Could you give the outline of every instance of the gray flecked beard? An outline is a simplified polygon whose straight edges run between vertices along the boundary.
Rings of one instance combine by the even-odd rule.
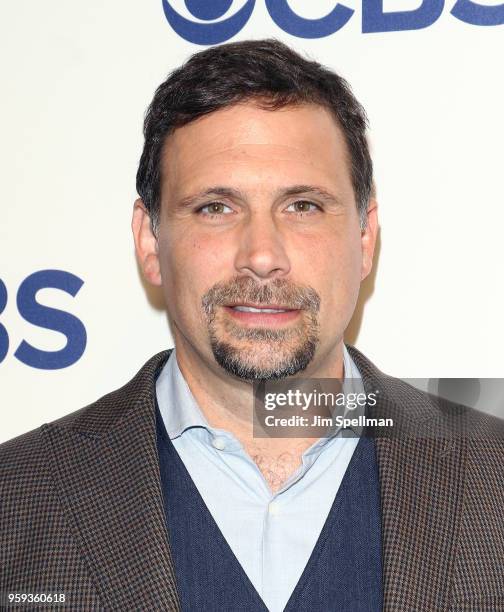
[[[294,375],[304,370],[313,359],[319,340],[319,327],[317,315],[320,308],[320,297],[313,288],[305,286],[297,286],[284,279],[276,279],[263,286],[249,276],[235,279],[228,283],[217,283],[202,297],[202,304],[207,322],[212,352],[218,364],[231,374],[241,379],[252,382],[259,380],[275,380]],[[278,303],[290,308],[303,310],[304,321],[293,329],[245,328],[226,318],[221,323],[227,335],[239,341],[248,341],[253,345],[249,348],[235,347],[231,341],[225,341],[219,338],[219,327],[215,307],[239,302],[251,302],[257,304],[265,304]],[[269,351],[267,357],[261,364],[254,361],[254,356],[265,350]],[[286,343],[293,343],[292,349],[284,351]]]

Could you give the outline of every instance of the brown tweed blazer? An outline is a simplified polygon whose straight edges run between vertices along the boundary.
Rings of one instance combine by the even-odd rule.
[[[168,350],[152,357],[129,383],[81,410],[0,445],[0,592],[66,593],[65,610],[179,610],[179,602],[164,517],[155,434],[155,378],[169,355]],[[471,430],[471,435],[437,434],[445,426],[449,409],[406,384],[381,374],[359,351],[349,349],[360,370],[367,390],[380,389],[376,413],[404,419],[410,434],[376,438],[382,501],[384,611],[398,611],[504,611],[504,446],[501,421],[472,411],[462,413],[463,431]]]

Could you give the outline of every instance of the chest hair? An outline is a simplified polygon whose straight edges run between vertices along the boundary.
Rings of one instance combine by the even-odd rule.
[[[277,492],[282,486],[285,481],[292,475],[301,464],[300,453],[286,451],[277,456],[270,456],[259,453],[250,453],[251,458],[256,464],[263,475],[270,489],[273,493]]]

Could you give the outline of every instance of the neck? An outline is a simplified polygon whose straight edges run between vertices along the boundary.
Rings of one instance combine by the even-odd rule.
[[[212,427],[226,430],[233,434],[254,459],[257,455],[261,460],[279,457],[288,452],[299,459],[303,451],[314,443],[314,438],[255,438],[253,430],[253,388],[252,383],[238,379],[227,372],[216,363],[212,355],[210,359],[199,352],[179,333],[175,333],[177,363],[199,407]],[[305,378],[343,378],[343,340],[341,339],[324,355],[318,355],[299,376]]]

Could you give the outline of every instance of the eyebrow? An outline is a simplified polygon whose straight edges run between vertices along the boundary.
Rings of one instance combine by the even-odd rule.
[[[182,208],[191,207],[197,202],[206,198],[216,196],[239,200],[246,201],[246,196],[238,189],[222,186],[214,186],[200,192],[193,194],[182,199],[177,203],[176,208]],[[323,188],[318,186],[303,184],[299,184],[283,189],[279,189],[276,195],[276,199],[284,197],[290,197],[304,195],[314,195],[329,204],[340,206],[342,205],[341,200],[335,195]]]
[[[228,197],[226,198],[245,200],[244,194],[239,190],[232,188],[221,186],[214,186],[210,188],[183,198],[177,204],[177,208],[185,208],[193,205],[198,201],[213,196]]]
[[[341,200],[335,195],[325,189],[318,186],[308,185],[301,185],[303,184],[290,187],[284,190],[280,190],[280,195],[284,197],[289,197],[310,194],[318,197],[328,203],[340,206],[342,205]]]

